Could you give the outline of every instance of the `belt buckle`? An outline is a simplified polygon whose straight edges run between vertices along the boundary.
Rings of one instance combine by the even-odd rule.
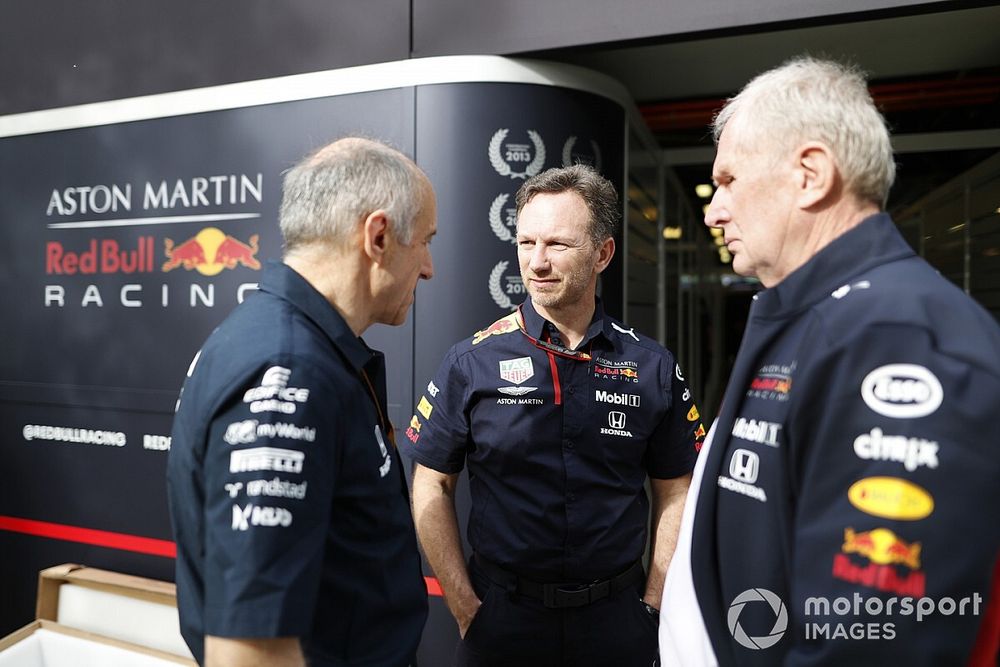
[[[545,584],[543,587],[543,604],[548,608],[563,608],[584,606],[590,602],[590,593],[589,586],[585,585],[569,584]],[[567,588],[567,586],[575,586],[575,588]]]
[[[610,583],[607,579],[589,584],[546,584],[543,588],[543,604],[548,608],[572,608],[584,606],[609,595],[610,591]]]

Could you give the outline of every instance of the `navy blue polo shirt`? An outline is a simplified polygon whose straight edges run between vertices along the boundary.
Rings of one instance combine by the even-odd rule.
[[[615,575],[639,559],[645,547],[649,502],[643,485],[647,476],[667,480],[690,472],[704,429],[678,365],[669,350],[605,315],[599,300],[577,360],[535,344],[531,339],[551,340],[559,333],[534,310],[529,298],[521,308],[523,329],[516,311],[451,348],[418,404],[400,447],[420,464],[446,474],[459,473],[468,462],[472,505],[467,536],[475,552],[526,577],[542,581],[588,581]]]
[[[427,614],[427,604],[405,479],[386,416],[384,359],[353,334],[337,311],[305,280],[287,265],[271,262],[264,271],[258,293],[245,300],[209,337],[189,369],[174,421],[168,467],[168,494],[177,549],[177,587],[182,635],[201,663],[205,635],[252,638],[299,637],[310,665],[407,665],[416,650]]]

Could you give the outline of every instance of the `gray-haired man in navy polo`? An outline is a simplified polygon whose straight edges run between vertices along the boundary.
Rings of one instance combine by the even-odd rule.
[[[359,337],[373,323],[401,325],[411,304],[416,283],[434,273],[428,245],[437,228],[435,198],[427,178],[410,159],[380,143],[350,137],[318,150],[286,174],[280,224],[285,243],[284,261],[267,265],[257,293],[240,305],[208,339],[190,367],[175,419],[168,468],[169,502],[178,549],[177,584],[182,634],[198,661],[206,665],[405,666],[413,660],[427,614],[427,602],[403,472],[387,418],[384,359]]]

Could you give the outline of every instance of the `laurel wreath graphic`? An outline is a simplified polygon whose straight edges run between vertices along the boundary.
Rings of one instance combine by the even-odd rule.
[[[520,176],[520,178],[524,178],[538,174],[543,166],[546,158],[546,153],[543,141],[538,133],[532,130],[528,130],[528,135],[535,147],[535,157],[526,169],[525,176]]]
[[[493,201],[490,207],[489,214],[490,227],[494,233],[500,240],[505,242],[516,243],[515,239],[508,228],[503,222],[501,218],[501,212],[509,197],[509,194],[499,194]]]
[[[528,130],[527,133],[535,149],[535,155],[533,159],[527,166],[524,172],[514,172],[503,158],[501,152],[503,142],[510,131],[506,128],[500,128],[491,138],[488,148],[488,154],[492,167],[502,176],[509,176],[513,179],[518,178],[523,179],[540,173],[546,158],[544,143],[540,135],[535,130]]]
[[[562,156],[562,166],[567,167],[573,165],[572,150],[577,139],[574,134],[568,138],[563,147]],[[600,148],[597,142],[592,139],[590,143],[594,159],[593,167],[599,172],[601,168],[601,155]]]
[[[571,135],[564,144],[562,154],[562,166],[567,167],[572,166],[572,149],[575,144],[577,138],[575,135]]]
[[[493,136],[489,144],[488,151],[490,162],[494,169],[502,176],[507,176],[511,174],[511,170],[508,164],[502,159],[501,152],[502,143],[510,130],[501,127]]]
[[[502,309],[506,309],[513,310],[514,307],[509,297],[503,291],[500,283],[501,279],[509,264],[509,261],[500,261],[492,270],[489,277],[489,288],[490,294],[496,304]]]

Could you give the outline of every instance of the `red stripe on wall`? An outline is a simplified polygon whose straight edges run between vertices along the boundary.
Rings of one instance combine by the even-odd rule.
[[[105,547],[170,558],[176,558],[176,545],[170,541],[54,523],[0,515],[0,530]],[[438,580],[433,577],[424,577],[428,595],[442,597],[443,593]]]
[[[0,529],[20,533],[129,551],[152,555],[172,558],[176,558],[176,545],[170,541],[113,532],[0,515]]]

